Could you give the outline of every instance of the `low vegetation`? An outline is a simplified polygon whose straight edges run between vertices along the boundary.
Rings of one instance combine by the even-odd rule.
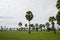
[[[54,35],[52,31],[49,32],[45,31],[40,31],[36,32],[35,30],[35,32],[31,32],[31,34],[28,34],[28,31],[3,31],[5,32],[1,31],[0,34],[0,40],[60,40],[60,31],[57,31],[56,35],[55,33]]]

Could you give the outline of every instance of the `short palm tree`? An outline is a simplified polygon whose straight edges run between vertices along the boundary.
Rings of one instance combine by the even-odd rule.
[[[26,14],[26,16],[25,16],[28,21],[29,21],[29,26],[30,24],[30,22],[33,18],[33,15],[31,11],[27,11]],[[30,25],[29,27],[29,35],[31,33],[30,29]]]
[[[20,21],[18,25],[21,27],[22,25],[22,23]],[[22,29],[21,28],[21,30],[22,30]]]
[[[49,28],[50,25],[48,21],[47,23],[46,21],[47,31],[50,31]]]
[[[35,24],[36,28],[37,33],[38,31],[38,23]]]
[[[27,27],[27,24],[25,24],[25,27]]]
[[[42,24],[40,24],[39,27],[41,30],[42,32]]]
[[[45,24],[44,24],[42,26],[45,30]]]
[[[28,28],[27,25],[28,24],[25,24],[26,30]]]
[[[30,24],[30,27],[31,25],[33,32],[35,29],[35,28],[34,24]]]
[[[56,21],[55,17],[53,16],[49,18],[49,22],[51,22],[53,31],[54,31],[54,35],[56,32],[56,28],[55,30],[54,23],[55,25],[54,21]]]
[[[3,26],[1,26],[1,31],[3,31]]]

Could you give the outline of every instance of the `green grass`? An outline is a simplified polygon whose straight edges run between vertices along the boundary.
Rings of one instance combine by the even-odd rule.
[[[41,31],[43,32],[39,31],[41,32],[33,32],[30,34],[28,34],[28,31],[12,31],[8,32],[10,31],[4,31],[6,32],[1,31],[0,34],[0,40],[60,40],[60,31],[56,31],[58,32],[55,34],[52,33],[54,32]]]

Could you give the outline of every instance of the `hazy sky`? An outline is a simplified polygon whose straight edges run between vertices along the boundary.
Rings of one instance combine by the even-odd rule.
[[[57,10],[56,5],[56,1],[58,0],[0,0],[0,27],[2,25],[6,26],[5,25],[13,27],[11,26],[15,26],[15,28],[18,24],[18,22],[22,22],[23,24],[28,23],[28,22],[25,17],[26,13],[26,11],[27,11],[31,10],[34,16],[33,21],[32,19],[31,23],[40,23],[38,24],[47,22],[49,17],[52,16],[56,16]]]

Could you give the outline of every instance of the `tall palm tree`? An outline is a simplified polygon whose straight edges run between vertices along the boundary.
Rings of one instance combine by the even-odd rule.
[[[49,22],[46,22],[47,30],[48,31],[50,31],[49,28],[50,30],[49,26],[50,26]]]
[[[38,31],[38,23],[35,24],[36,28],[37,33]]]
[[[41,30],[42,32],[42,24],[40,24],[39,27]]]
[[[56,16],[58,26],[59,24],[60,26],[60,0],[57,0],[57,4],[56,5],[57,9],[59,9],[59,10]]]
[[[33,15],[31,11],[27,11],[26,14],[26,16],[25,16],[28,21],[29,21],[29,26],[30,24],[30,22],[33,18]],[[31,33],[30,29],[30,25],[29,27],[29,35]]]
[[[53,16],[49,18],[49,22],[51,22],[53,31],[54,31],[54,35],[56,32],[56,28],[55,30],[54,23],[55,25],[54,21],[56,21],[55,17]]]
[[[18,25],[21,27],[22,25],[22,23],[20,21]],[[22,28],[21,29],[22,31]]]

